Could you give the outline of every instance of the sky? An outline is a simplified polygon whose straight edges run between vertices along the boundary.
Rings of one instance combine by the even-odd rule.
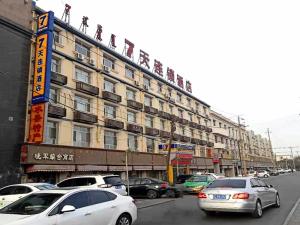
[[[154,59],[162,61],[165,74],[167,67],[173,68],[176,73],[191,81],[194,95],[209,104],[214,110],[235,121],[240,114],[248,128],[266,137],[266,129],[270,129],[274,150],[279,153],[287,151],[287,146],[300,146],[300,95],[299,91],[300,57],[300,0],[294,0],[196,0],[154,0],[150,1],[136,0],[38,0],[37,5],[46,10],[52,10],[58,18],[62,17],[65,3],[71,4],[71,25],[80,28],[82,16],[89,16],[87,34],[93,37],[95,33],[97,24],[101,24],[103,28],[103,44],[108,45],[111,33],[116,34],[117,52],[122,53],[125,38],[134,43],[135,59],[137,59],[140,48],[150,54],[152,68]],[[300,148],[295,148],[294,151],[300,154]]]

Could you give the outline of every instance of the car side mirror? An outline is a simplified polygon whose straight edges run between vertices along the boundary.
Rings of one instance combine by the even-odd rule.
[[[60,213],[62,214],[68,212],[72,212],[76,210],[76,208],[74,206],[70,205],[65,205],[62,209]]]

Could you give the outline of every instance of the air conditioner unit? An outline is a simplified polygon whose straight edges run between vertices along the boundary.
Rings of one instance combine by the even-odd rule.
[[[111,69],[110,67],[104,65],[103,68],[104,71],[109,73]]]
[[[89,60],[89,64],[93,65],[94,67],[95,63],[95,60],[91,58]]]
[[[149,86],[145,85],[142,87],[146,90],[149,90]]]
[[[80,53],[76,52],[76,55],[77,59],[82,60],[80,61],[84,60],[84,55]]]

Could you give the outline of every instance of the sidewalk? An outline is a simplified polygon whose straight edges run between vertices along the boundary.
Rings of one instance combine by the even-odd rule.
[[[299,225],[300,223],[300,197],[298,200],[291,211],[286,220],[284,224],[282,225]]]

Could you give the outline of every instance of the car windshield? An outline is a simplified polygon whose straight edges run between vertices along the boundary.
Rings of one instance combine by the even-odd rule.
[[[38,214],[44,211],[45,210],[65,194],[53,193],[35,193],[30,195],[29,195],[7,206],[0,210],[0,214],[12,214],[31,215]]]
[[[117,185],[122,185],[123,183],[123,182],[119,176],[107,176],[109,177],[105,177],[103,178],[106,184]]]
[[[40,190],[46,190],[53,189],[56,187],[54,185],[50,184],[38,184],[33,186],[37,188]]]
[[[187,181],[192,182],[207,182],[207,176],[194,176],[192,177],[187,180]]]
[[[245,188],[246,186],[246,180],[238,179],[226,179],[222,180],[216,180],[207,187],[208,188]]]

